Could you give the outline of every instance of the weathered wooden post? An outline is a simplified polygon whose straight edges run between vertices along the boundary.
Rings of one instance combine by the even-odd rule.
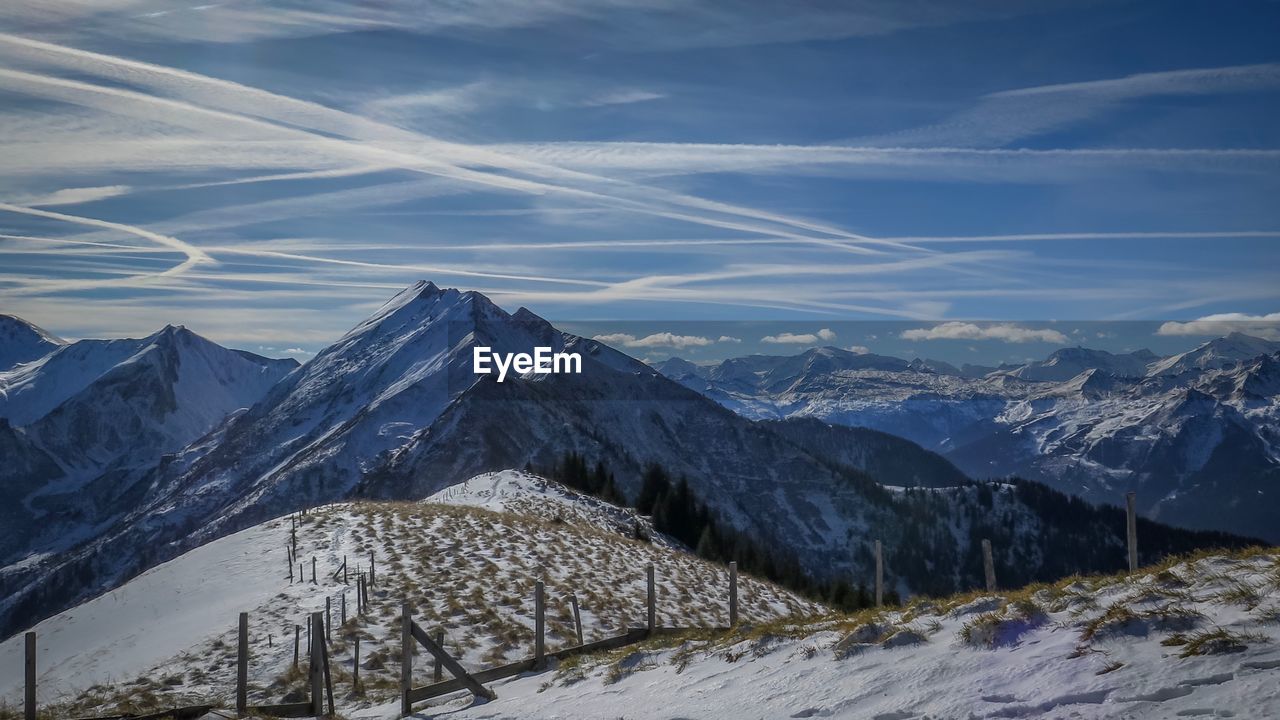
[[[346,603],[345,594],[345,588],[340,598],[340,626],[346,625],[347,620]]]
[[[297,535],[296,531],[297,525],[297,518],[291,517],[292,524],[291,529],[291,534],[292,554],[295,559],[297,558]]]
[[[310,656],[309,679],[311,707],[310,712],[317,717],[323,713],[324,689],[323,674],[323,614],[319,611],[315,611],[310,615],[309,636],[315,639],[310,644]]]
[[[374,552],[371,549],[370,556],[369,583],[376,586],[376,572]]]
[[[311,560],[311,580],[312,584],[317,584],[316,567],[316,558],[313,556]]]
[[[237,671],[236,690],[236,709],[237,717],[245,717],[247,713],[247,687],[248,665],[248,612],[240,612],[238,620]]]
[[[1131,491],[1126,493],[1127,531],[1128,563],[1130,573],[1136,572],[1138,568],[1138,558],[1136,516],[1136,493]]]
[[[882,546],[881,541],[877,539],[874,546],[875,560],[875,605],[878,607],[883,604],[883,569]]]
[[[344,554],[342,569],[342,581],[344,585],[348,584],[347,558]]]
[[[570,598],[574,619],[578,645],[580,646],[585,644],[578,601],[575,593],[571,593]]]
[[[352,688],[354,693],[358,693],[360,684],[359,676],[360,666],[360,636],[356,635],[354,638],[353,676]]]
[[[307,627],[308,633],[307,637],[308,641],[307,645],[307,649],[309,657],[310,657],[314,643],[312,638],[313,634],[313,630],[312,625],[308,619]]]
[[[331,597],[326,596],[326,605],[324,613],[324,636],[327,642],[332,639],[331,610]]]
[[[273,647],[273,634],[269,633],[268,636],[268,647],[271,648]]]
[[[731,561],[729,565],[729,627],[736,627],[738,623],[738,570],[736,561]]]
[[[651,633],[656,629],[656,599],[655,576],[655,569],[653,563],[649,563],[647,567],[647,629]]]
[[[986,588],[987,592],[992,592],[996,591],[996,580],[992,550],[992,545],[990,539],[982,539],[981,544],[983,557]]]
[[[542,669],[545,664],[545,587],[542,579],[535,582],[535,650],[534,665],[535,669]]]
[[[301,583],[305,582],[304,566],[300,561],[298,564],[298,582]]]
[[[295,670],[299,668],[299,656],[300,634],[300,626],[295,623],[294,655],[293,666]]]
[[[439,659],[435,657],[434,661],[433,676],[433,682],[439,682],[443,680],[443,666]],[[435,639],[438,646],[442,648],[444,647],[445,634],[443,629],[437,629]]]
[[[289,569],[289,578],[291,585],[294,581],[294,577],[292,556],[287,553],[288,557],[287,557]]]
[[[25,686],[24,709],[24,720],[36,720],[36,687],[37,683],[36,666],[36,655],[37,651],[36,640],[36,633],[32,631],[25,634],[24,645],[24,664]]]
[[[363,617],[365,611],[364,604],[364,576],[362,572],[357,579],[357,615]]]
[[[412,638],[411,627],[412,623],[410,607],[407,599],[402,602],[401,662],[400,689],[402,717],[411,714],[411,704],[409,698],[409,692],[411,688],[412,668]]]

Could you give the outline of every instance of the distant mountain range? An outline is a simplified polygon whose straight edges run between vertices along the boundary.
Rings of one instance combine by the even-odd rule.
[[[525,308],[509,314],[483,295],[419,283],[405,290],[301,368],[220,347],[181,328],[167,328],[144,340],[75,342],[1,374],[4,456],[18,458],[0,473],[0,492],[26,500],[11,507],[0,577],[0,635],[92,597],[185,550],[296,509],[349,498],[420,499],[479,473],[531,465],[547,468],[571,451],[608,467],[625,495],[636,498],[646,467],[657,462],[674,478],[686,477],[692,492],[724,522],[816,579],[865,578],[871,567],[870,540],[882,539],[888,549],[890,582],[901,592],[942,592],[975,586],[981,577],[980,538],[992,538],[1018,580],[1045,579],[1076,571],[1118,569],[1123,562],[1121,514],[1076,502],[1036,484],[976,485],[946,459],[900,436],[809,419],[759,420],[732,411],[641,362],[597,342],[561,332]],[[728,362],[741,397],[764,408],[753,387],[782,393],[790,376],[807,377],[816,389],[851,365],[860,373],[912,374],[942,382],[1029,385],[1019,378],[972,380],[895,360],[823,350],[792,358]],[[501,352],[527,352],[538,346],[582,354],[582,374],[508,376],[505,382],[471,372],[472,348],[483,345]],[[1150,556],[1212,544],[1240,544],[1238,537],[1192,533],[1144,523],[1143,553]]]
[[[876,429],[906,438],[945,456],[973,478],[995,478],[1013,475],[1036,480],[1095,502],[1120,503],[1126,490],[1137,491],[1143,513],[1184,526],[1240,531],[1280,542],[1280,389],[1280,343],[1234,333],[1178,355],[1160,358],[1146,349],[1124,355],[1083,348],[1060,349],[1042,361],[995,369],[957,368],[943,362],[854,353],[826,346],[791,356],[754,355],[701,366],[677,358],[655,365],[661,373],[751,419],[815,418],[835,424]]]

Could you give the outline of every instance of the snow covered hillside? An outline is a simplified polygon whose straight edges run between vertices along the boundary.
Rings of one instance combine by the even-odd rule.
[[[1197,717],[1280,718],[1280,554],[1273,550],[1233,556],[1213,555],[1148,570],[1132,578],[1112,577],[1074,578],[1013,593],[975,594],[936,601],[922,600],[902,609],[833,618],[814,623],[775,623],[728,636],[663,640],[561,665],[557,671],[495,684],[498,700],[476,706],[461,695],[421,711],[416,717],[511,719],[610,717],[634,720],[686,717],[714,720],[821,717],[896,720],[935,718],[1153,718]],[[395,718],[394,708],[384,707],[351,713],[353,718]]]
[[[280,517],[220,539],[149,570],[115,590],[37,624],[41,705],[63,702],[62,711],[83,715],[114,709],[116,702],[145,696],[158,702],[229,697],[234,688],[235,624],[239,611],[250,613],[252,702],[279,702],[302,686],[303,679],[291,672],[294,624],[302,624],[303,664],[306,657],[306,615],[332,601],[335,674],[347,709],[377,705],[395,698],[398,676],[400,600],[408,598],[422,627],[445,630],[447,648],[473,669],[532,655],[533,583],[542,578],[547,586],[548,649],[576,644],[568,595],[576,591],[588,641],[644,623],[645,567],[653,562],[658,583],[658,620],[660,625],[711,626],[727,623],[727,572],[680,549],[663,538],[651,543],[635,540],[626,512],[525,473],[504,472],[473,479],[422,503],[354,503],[318,507],[301,516],[296,538],[303,577],[290,582],[287,561],[292,518]],[[741,614],[752,622],[823,612],[822,607],[745,576],[740,581]],[[0,644],[0,700],[20,700],[22,637]],[[356,618],[355,573],[369,566],[371,553],[378,577],[365,618]],[[362,675],[368,695],[347,697],[354,637],[361,637]],[[418,684],[425,684],[431,672],[429,661],[417,661]],[[349,584],[334,576],[346,558]],[[348,622],[340,624],[341,599],[345,593]],[[317,565],[317,583],[310,582],[312,557]]]

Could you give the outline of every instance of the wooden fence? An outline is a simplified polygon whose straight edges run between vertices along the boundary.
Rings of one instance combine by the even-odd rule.
[[[402,602],[400,699],[402,715],[410,715],[412,704],[466,689],[475,696],[492,699],[497,695],[484,684],[545,668],[548,660],[620,648],[658,635],[691,630],[697,628],[659,627],[656,620],[656,589],[654,564],[646,567],[646,625],[627,629],[623,633],[585,642],[577,596],[570,594],[577,644],[552,652],[546,652],[545,587],[541,579],[535,583],[535,634],[533,656],[516,662],[469,672],[445,650],[442,631],[433,638],[413,620],[412,608],[407,599]],[[334,696],[328,644],[331,625],[331,599],[326,596],[326,610],[311,612],[308,618],[309,658],[307,677],[308,696],[306,701],[252,706],[247,703],[249,658],[248,613],[239,613],[237,636],[236,711],[239,718],[254,713],[286,718],[309,717],[335,714]],[[33,631],[25,633],[24,673],[25,677],[24,720],[37,720],[37,634]],[[173,708],[146,715],[85,718],[80,720],[161,720],[168,717],[177,720],[204,715],[217,704]],[[412,682],[414,642],[424,647],[436,660],[434,683],[414,688]],[[1126,545],[1130,574],[1137,571],[1136,496],[1132,491],[1126,494]],[[376,584],[375,556],[371,552],[368,571],[356,569],[357,613],[363,616],[369,603],[369,587]],[[728,606],[728,625],[703,630],[729,630],[738,625],[738,575],[736,562],[729,563]],[[990,540],[981,540],[986,590],[996,590],[996,576]],[[874,540],[876,606],[882,605],[884,567],[881,540]],[[286,548],[290,583],[294,582],[297,559],[296,518]],[[354,644],[352,691],[360,689],[359,671],[360,641],[357,635]],[[294,625],[294,668],[299,666],[300,626]],[[332,577],[347,585],[348,578],[346,557]],[[340,608],[342,623],[346,621],[345,591]],[[316,583],[316,559],[312,558],[311,583]],[[303,582],[302,563],[298,563],[297,582]],[[442,670],[447,670],[454,678],[445,681]]]

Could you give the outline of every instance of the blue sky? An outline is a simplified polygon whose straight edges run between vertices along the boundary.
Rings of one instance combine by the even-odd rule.
[[[230,345],[305,356],[336,338],[400,288],[418,279],[483,291],[511,310],[523,304],[554,321],[620,333],[707,337],[704,357],[737,353],[729,323],[769,323],[762,334],[806,334],[846,321],[891,321],[930,329],[945,322],[990,321],[1041,332],[1030,337],[1000,330],[974,340],[941,330],[919,353],[1002,361],[1078,341],[1050,321],[1152,321],[1114,324],[1114,348],[1190,346],[1233,319],[1241,329],[1276,336],[1280,218],[1280,4],[1273,2],[882,2],[776,3],[598,0],[196,2],[109,0],[95,3],[10,0],[0,12],[0,307],[70,337],[141,335],[173,321]],[[905,352],[901,342],[879,346],[846,334],[832,344]],[[700,333],[678,333],[677,323],[693,321]]]

